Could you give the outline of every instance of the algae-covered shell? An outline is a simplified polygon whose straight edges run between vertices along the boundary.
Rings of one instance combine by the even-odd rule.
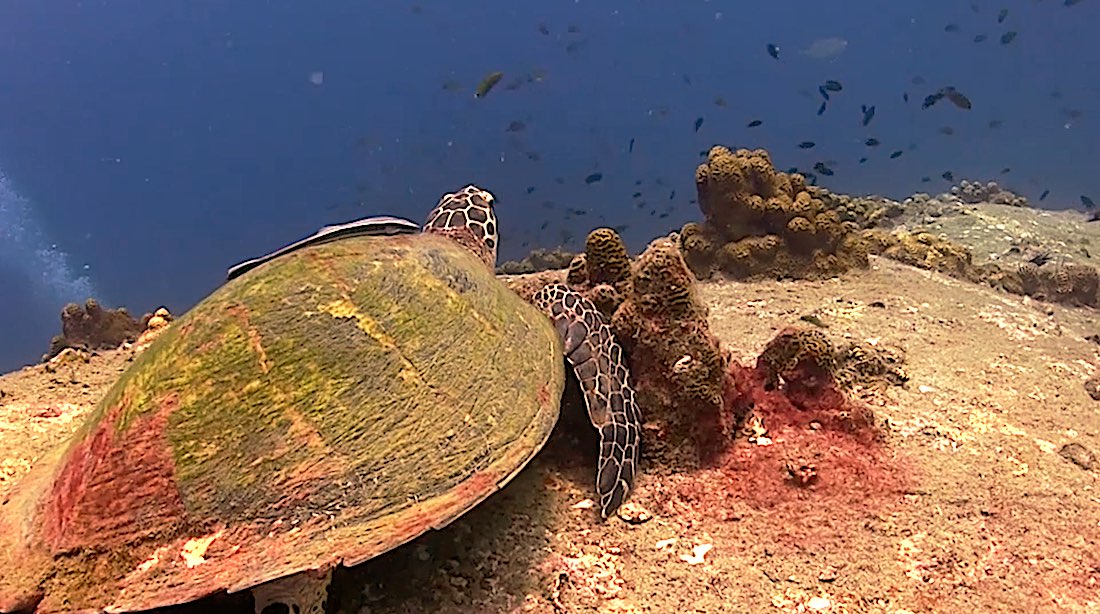
[[[445,237],[423,234],[380,237],[356,237],[300,249],[229,282],[176,321],[134,361],[70,442],[43,458],[0,505],[0,610],[140,610],[190,601],[223,590],[234,592],[304,570],[358,564],[456,518],[510,480],[544,444],[557,418],[564,377],[561,342],[547,317],[512,293],[474,255]]]

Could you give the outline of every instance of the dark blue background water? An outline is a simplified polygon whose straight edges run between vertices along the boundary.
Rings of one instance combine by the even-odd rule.
[[[1079,194],[1100,196],[1093,145],[1100,135],[1093,113],[1100,91],[1100,54],[1096,46],[1100,3],[1088,0],[1067,8],[1061,0],[797,1],[754,3],[716,0],[520,3],[513,0],[394,2],[352,0],[247,2],[45,1],[0,3],[0,371],[35,360],[57,329],[60,304],[89,292],[139,313],[163,304],[180,313],[218,285],[227,266],[297,239],[324,224],[381,212],[421,219],[441,193],[474,182],[498,194],[504,258],[520,257],[530,247],[579,241],[593,226],[628,224],[625,236],[632,249],[695,217],[693,173],[701,150],[715,144],[767,148],[780,169],[827,160],[837,173],[820,182],[837,191],[894,196],[948,188],[939,173],[951,169],[957,178],[995,179],[1034,198],[1049,187],[1048,207],[1079,206]],[[923,96],[952,84],[974,101],[970,112],[945,103],[920,111]],[[826,36],[848,41],[842,54],[822,60],[801,52]],[[472,96],[478,80],[494,69],[506,73],[503,82],[482,100]],[[820,117],[817,86],[828,78],[844,84]],[[860,104],[877,106],[869,127],[860,126]],[[778,62],[764,52],[767,43],[780,45]],[[601,171],[604,181],[587,186],[584,176]],[[586,216],[565,219],[566,207],[588,211]],[[1020,33],[1008,46],[998,41],[1007,30]],[[884,143],[873,150],[861,144],[870,135]],[[523,132],[505,132],[512,120],[526,124]],[[631,194],[638,190],[647,204],[639,210]],[[798,149],[804,139],[817,142],[815,149]]]

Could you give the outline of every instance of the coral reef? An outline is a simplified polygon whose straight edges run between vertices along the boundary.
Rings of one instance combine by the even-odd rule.
[[[886,198],[875,196],[854,196],[835,193],[819,186],[809,186],[808,189],[815,198],[821,201],[827,209],[836,211],[842,222],[852,222],[862,229],[878,226],[901,215],[904,210],[902,203]]]
[[[552,249],[539,248],[532,251],[524,258],[518,261],[506,261],[497,267],[497,273],[506,275],[525,274],[565,268],[575,255],[559,247]]]
[[[723,405],[728,360],[709,328],[706,309],[695,295],[695,279],[675,241],[665,238],[655,240],[632,264],[621,238],[611,228],[595,229],[586,240],[586,251],[574,259],[567,275],[569,284],[585,293],[608,316],[615,333],[627,355],[646,423],[644,454],[665,467],[683,467],[709,461],[729,443],[739,418],[735,409]]]
[[[125,308],[111,309],[102,308],[95,299],[88,299],[83,306],[73,303],[66,305],[61,312],[62,334],[54,337],[51,341],[49,350],[43,357],[43,361],[47,361],[67,348],[86,350],[113,349],[126,342],[133,342],[145,327],[144,323],[133,318]]]
[[[882,433],[875,423],[874,413],[871,409],[850,400],[842,391],[846,386],[871,381],[899,385],[905,381],[899,367],[903,356],[896,352],[880,353],[862,344],[850,345],[838,350],[820,330],[789,327],[779,332],[763,349],[753,367],[730,365],[738,386],[734,394],[742,398],[741,404],[753,406],[753,413],[746,422],[746,427],[751,429],[750,442],[764,438],[769,428],[781,423],[794,425],[802,429],[839,431],[868,441],[881,440]]]
[[[696,174],[698,199],[706,220],[701,224],[688,224],[679,232],[680,246],[691,269],[701,279],[719,271],[736,278],[772,277],[819,278],[832,276],[851,268],[867,266],[867,250],[857,231],[861,223],[844,219],[838,209],[829,207],[808,188],[802,174],[777,172],[765,150],[736,150],[716,145],[709,151],[707,161],[698,167]],[[845,209],[845,215],[856,217],[856,213]]]
[[[964,180],[951,188],[950,194],[959,198],[963,202],[968,204],[983,203],[1001,204],[1020,207],[1029,207],[1030,203],[1027,198],[1011,191],[1000,187],[997,183],[992,181],[985,183]]]
[[[937,271],[951,276],[976,282],[981,281],[981,273],[973,266],[971,252],[964,246],[953,242],[943,237],[924,232],[912,232],[901,231],[889,232],[877,229],[873,229],[864,232],[865,243],[871,253],[885,256],[916,267]]]

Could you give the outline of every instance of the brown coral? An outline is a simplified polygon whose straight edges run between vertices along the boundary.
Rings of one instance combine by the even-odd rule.
[[[694,278],[675,243],[667,239],[659,239],[651,244],[633,266],[633,286],[612,319],[613,330],[626,348],[637,384],[640,405],[646,408],[646,420],[654,429],[655,436],[646,440],[646,454],[668,465],[692,464],[710,459],[729,442],[738,419],[723,403],[727,359],[721,351],[717,339],[710,333],[705,308],[694,294]]]
[[[736,278],[769,277],[828,277],[854,267],[866,267],[868,250],[852,236],[859,225],[846,219],[809,191],[802,175],[777,172],[765,150],[735,150],[717,145],[709,151],[707,161],[697,168],[696,179],[700,207],[706,218],[702,226],[682,229],[681,247],[693,272],[702,279],[717,269]],[[758,249],[762,238],[767,238],[767,249]]]
[[[43,360],[48,360],[67,348],[91,350],[116,348],[124,342],[133,342],[145,327],[143,323],[131,317],[125,308],[107,309],[100,306],[97,301],[89,298],[83,306],[73,303],[67,304],[61,312],[62,334],[54,337],[51,341],[50,347]]]
[[[610,228],[598,228],[589,233],[585,247],[587,276],[590,284],[610,284],[620,291],[624,291],[623,284],[629,280],[631,261],[624,243],[616,231]]]

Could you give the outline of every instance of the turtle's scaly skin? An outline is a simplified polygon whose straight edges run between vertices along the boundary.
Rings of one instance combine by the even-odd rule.
[[[40,612],[100,608],[135,610],[186,602],[222,590],[238,591],[306,570],[361,562],[453,520],[507,482],[543,445],[557,419],[564,378],[562,343],[548,319],[509,290],[471,253],[442,235],[421,234],[347,238],[287,253],[226,284],[179,319],[145,350],[105,397],[70,445],[38,463],[0,508],[0,610],[37,605]]]
[[[605,518],[622,504],[633,486],[638,458],[641,419],[622,349],[595,304],[564,284],[547,285],[534,296],[534,304],[549,315],[563,341],[565,354],[573,367],[584,394],[591,421],[600,433],[600,458],[596,484],[601,501],[601,514]]]
[[[499,239],[496,218],[492,207],[493,197],[490,193],[475,186],[470,185],[457,192],[445,194],[438,205],[431,211],[423,228],[424,231],[448,236],[474,253],[491,269],[495,269]]]

